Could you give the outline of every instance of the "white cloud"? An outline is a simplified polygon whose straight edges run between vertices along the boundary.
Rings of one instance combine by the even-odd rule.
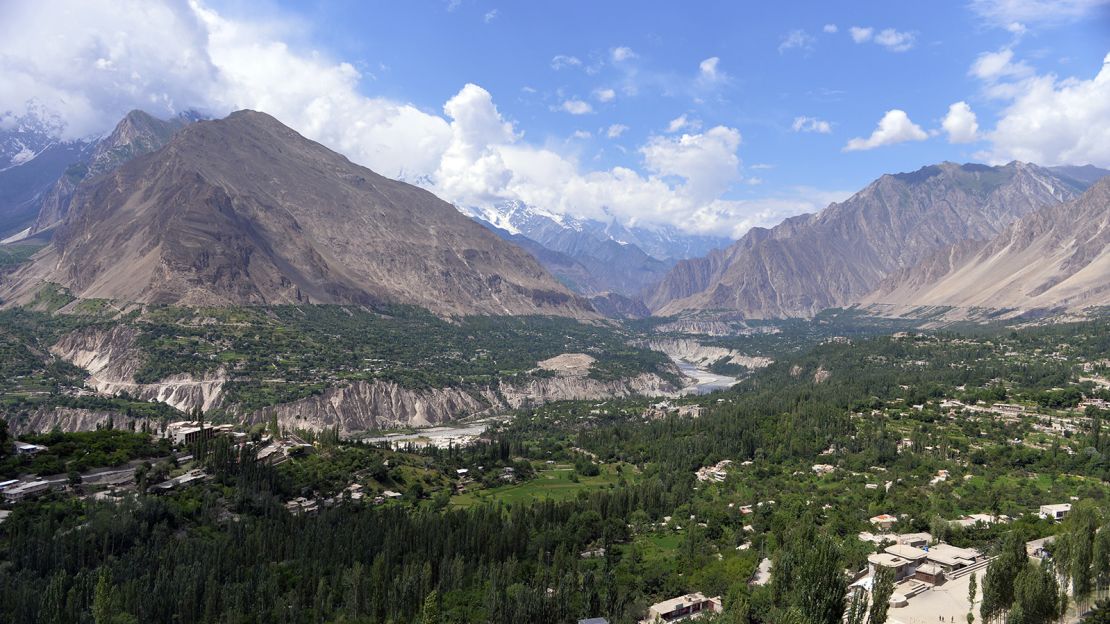
[[[978,140],[978,126],[977,117],[966,102],[961,101],[951,105],[942,123],[942,127],[947,134],[950,143],[969,143]]]
[[[218,117],[240,107],[265,111],[307,136],[382,174],[416,183],[459,205],[479,205],[513,198],[555,212],[645,225],[672,224],[687,231],[741,234],[750,226],[801,209],[802,200],[772,199],[766,202],[723,200],[720,195],[744,181],[739,152],[740,132],[720,126],[702,132],[688,119],[680,129],[686,134],[651,138],[638,152],[642,172],[623,166],[600,171],[582,168],[574,155],[526,142],[521,132],[500,114],[489,92],[469,83],[443,105],[442,115],[399,101],[364,95],[364,76],[352,65],[287,42],[303,40],[301,24],[284,22],[247,22],[228,18],[199,4],[129,0],[104,4],[71,0],[48,12],[24,2],[5,6],[0,33],[0,120],[6,111],[21,111],[32,99],[57,112],[69,123],[65,134],[72,137],[108,131],[128,110],[139,107],[162,117],[196,106]],[[627,135],[622,123],[597,131],[613,139]]]
[[[838,25],[831,23],[823,25],[823,32],[830,34],[834,34],[838,32]]]
[[[611,57],[614,62],[623,62],[637,57],[637,55],[631,48],[623,46],[612,48]]]
[[[702,61],[699,65],[699,74],[702,79],[710,81],[716,81],[721,79],[724,77],[723,73],[718,70],[719,61],[720,61],[719,57],[711,57]]]
[[[569,67],[576,67],[582,65],[582,61],[577,57],[568,55],[557,55],[552,58],[551,65],[552,69],[558,70]]]
[[[572,138],[575,139],[583,140],[592,138],[592,132],[585,130],[577,130],[571,134]]]
[[[718,125],[701,134],[684,134],[678,137],[653,137],[641,150],[647,169],[661,176],[676,176],[686,180],[684,189],[698,200],[707,201],[719,196],[740,178],[740,160],[736,153],[741,143],[741,135],[738,130]]]
[[[1031,23],[1059,24],[1077,21],[1110,4],[1110,0],[972,0],[970,6],[980,17],[997,26],[1006,28],[1015,23]]]
[[[678,117],[669,122],[666,132],[670,133],[674,133],[684,129],[695,130],[699,129],[701,126],[701,121],[689,119],[688,115],[684,113]]]
[[[808,51],[812,50],[816,39],[801,29],[796,29],[789,32],[782,37],[778,50],[780,54],[790,50],[797,49]]]
[[[483,18],[485,23],[490,23],[499,16],[499,9],[493,9],[484,14]]]
[[[1053,75],[1010,75],[1013,81],[995,86],[994,93],[1010,101],[1001,113],[995,128],[986,135],[992,146],[980,155],[991,162],[1025,161],[1045,165],[1074,164],[1092,164],[1110,168],[1110,53],[1103,60],[1103,65],[1094,77],[1086,80],[1073,77],[1061,79]]]
[[[873,33],[873,28],[853,26],[849,28],[850,35],[855,43],[864,43],[871,40]]]
[[[917,141],[926,139],[928,135],[917,125],[912,122],[904,111],[897,109],[893,109],[886,112],[871,135],[866,139],[857,137],[850,140],[844,147],[844,151],[862,151],[909,141]]]
[[[860,44],[873,42],[895,52],[901,52],[909,50],[915,45],[916,35],[911,32],[898,31],[892,28],[886,28],[877,32],[871,27],[852,26],[849,30],[851,37],[855,43]]]
[[[616,93],[612,88],[601,88],[594,91],[594,97],[601,102],[609,102],[615,99]]]
[[[991,82],[1005,78],[1019,78],[1033,74],[1033,69],[1023,61],[1013,62],[1014,53],[1012,49],[1007,47],[994,52],[985,52],[979,55],[970,68],[969,74],[979,79]]]
[[[883,46],[892,51],[899,52],[907,51],[913,47],[915,43],[915,34],[908,32],[901,32],[891,28],[887,28],[874,35],[874,42]]]
[[[573,115],[581,115],[588,114],[593,112],[592,106],[588,102],[577,99],[569,99],[564,101],[561,105],[562,110]]]
[[[828,121],[821,120],[815,117],[799,116],[793,120],[792,129],[795,132],[805,132],[826,134],[831,133],[831,125]]]

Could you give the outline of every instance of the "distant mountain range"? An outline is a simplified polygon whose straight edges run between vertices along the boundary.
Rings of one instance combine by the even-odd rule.
[[[811,316],[827,308],[859,305],[904,311],[918,305],[1018,309],[1110,305],[1110,260],[1106,260],[1107,171],[1091,166],[1042,167],[1017,161],[1003,166],[943,163],[908,173],[884,175],[848,199],[818,213],[791,217],[772,229],[754,228],[739,240],[685,234],[672,227],[649,228],[555,214],[517,202],[456,209],[423,190],[379,176],[306,139],[264,114],[245,111],[208,123],[192,112],[165,121],[133,110],[107,136],[93,141],[58,142],[59,120],[31,115],[0,130],[0,231],[8,241],[44,233],[53,234],[51,245],[0,285],[0,298],[27,302],[44,282],[56,282],[81,297],[152,303],[211,305],[254,303],[410,303],[444,314],[556,314],[580,317],[713,316],[754,319]]]
[[[665,315],[724,310],[750,318],[805,317],[831,307],[841,307],[860,302],[891,276],[926,262],[937,263],[936,254],[956,245],[971,251],[974,242],[994,239],[1016,221],[1039,210],[1076,199],[1095,180],[1108,172],[1092,167],[1046,168],[1018,162],[996,167],[945,162],[908,173],[883,176],[844,202],[833,204],[818,214],[791,217],[772,229],[756,228],[728,247],[702,257],[679,262],[645,299],[654,314]]]
[[[664,276],[677,260],[703,254],[729,243],[727,238],[687,234],[670,227],[653,228],[621,226],[616,220],[605,222],[550,213],[516,201],[507,201],[492,207],[461,209],[467,214],[505,239],[526,249],[563,283],[576,292],[592,296],[607,293],[615,293],[635,300]]]
[[[67,187],[71,196],[60,211],[52,243],[0,286],[0,296],[8,303],[28,302],[45,282],[60,284],[79,298],[103,298],[130,302],[205,305],[303,303],[414,304],[442,314],[552,314],[588,318],[596,316],[588,302],[560,285],[529,254],[501,239],[427,191],[380,176],[303,137],[266,114],[242,110],[218,121],[167,123],[136,113],[127,117],[89,163],[85,174],[99,167],[106,171]]]

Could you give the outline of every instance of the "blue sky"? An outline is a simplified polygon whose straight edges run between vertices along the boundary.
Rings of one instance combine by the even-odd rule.
[[[1110,165],[1110,70],[1102,70],[1110,47],[1110,4],[1096,0],[976,0],[972,2],[739,3],[735,2],[507,2],[479,0],[296,2],[266,4],[215,0],[200,4],[166,3],[170,16],[146,16],[147,24],[165,21],[162,38],[183,37],[209,64],[128,87],[140,104],[174,110],[191,105],[219,112],[245,106],[267,110],[306,134],[381,172],[420,183],[457,203],[480,204],[518,198],[548,209],[737,235],[751,225],[770,225],[788,214],[817,209],[887,172],[912,170],[941,160],[1003,162],[1016,158],[1036,162]],[[194,58],[138,60],[142,36],[134,32],[127,52],[115,53],[110,36],[89,27],[80,32],[117,56],[90,58],[94,71],[144,62],[188,66]],[[84,89],[47,74],[19,97]],[[87,128],[103,123],[92,111],[124,107],[117,94],[105,106],[90,98]],[[34,16],[23,14],[8,21],[34,33]],[[14,94],[0,108],[19,107]],[[155,66],[130,72],[149,76]],[[78,5],[71,19],[84,22]]]

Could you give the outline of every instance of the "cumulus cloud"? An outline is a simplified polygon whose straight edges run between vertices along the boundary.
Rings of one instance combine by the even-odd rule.
[[[609,102],[615,99],[616,93],[614,89],[610,88],[601,88],[594,91],[594,97],[601,102]]]
[[[1105,167],[1110,166],[1110,53],[1092,79],[1062,78],[1052,75],[1001,74],[1012,77],[1011,81],[993,85],[992,93],[1009,101],[1000,114],[995,128],[986,135],[992,146],[979,156],[992,162],[1018,160],[1047,165],[1074,164],[1093,164]],[[988,73],[987,78],[997,75]]]
[[[853,41],[858,44],[872,42],[895,52],[903,52],[912,48],[916,41],[916,35],[911,32],[904,32],[888,27],[877,32],[871,27],[864,27],[852,26],[849,30]]]
[[[621,62],[636,58],[637,54],[629,47],[622,46],[611,49],[611,57],[614,62]]]
[[[849,28],[850,35],[855,43],[864,43],[871,40],[874,31],[873,28],[853,26]]]
[[[838,25],[830,23],[823,26],[823,32],[830,34],[834,34],[838,32]]]
[[[844,146],[844,151],[862,151],[909,141],[925,140],[928,136],[918,125],[913,123],[904,111],[897,109],[893,109],[886,112],[871,135],[867,138],[853,138]]]
[[[486,12],[483,18],[484,22],[488,24],[494,20],[499,16],[499,9],[493,9],[487,12]]]
[[[616,218],[627,224],[672,224],[688,231],[739,234],[782,210],[796,212],[807,199],[776,199],[769,203],[720,199],[732,185],[743,183],[739,130],[722,126],[699,132],[699,125],[687,119],[676,130],[685,134],[652,137],[636,153],[641,172],[625,166],[593,171],[583,168],[573,156],[524,141],[523,134],[499,112],[489,91],[468,83],[443,105],[442,113],[362,93],[363,75],[355,66],[287,43],[298,39],[289,24],[233,20],[194,1],[123,0],[105,4],[74,0],[56,4],[50,12],[25,2],[5,6],[0,35],[0,117],[36,102],[65,118],[67,138],[108,131],[129,109],[140,108],[164,117],[194,107],[219,117],[240,107],[265,111],[307,136],[385,175],[416,183],[459,205],[484,205],[513,198],[555,212],[583,217]],[[615,140],[627,131],[625,125],[615,124],[597,132]],[[612,59],[625,62],[635,55],[625,47],[611,50]],[[552,63],[565,67],[580,67],[568,56]],[[582,100],[568,100],[571,110],[584,111]]]
[[[798,116],[793,120],[792,129],[795,132],[806,132],[826,134],[831,133],[831,126],[829,122],[814,117],[804,116]]]
[[[813,36],[801,29],[795,29],[783,36],[778,47],[778,52],[781,54],[791,50],[797,49],[805,51],[811,51],[816,40]]]
[[[1033,73],[1033,69],[1023,61],[1014,62],[1014,53],[1012,49],[1007,47],[994,52],[985,52],[980,54],[973,63],[969,72],[973,76],[983,80],[994,81],[1003,78],[1011,78],[1028,76]]]
[[[718,66],[720,61],[719,57],[711,57],[702,61],[699,65],[699,77],[708,81],[716,81],[721,79],[724,77],[723,73],[719,71]]]
[[[674,133],[684,129],[697,130],[701,125],[700,121],[689,119],[688,115],[684,113],[678,117],[670,121],[666,131],[669,133]]]
[[[978,140],[978,124],[976,115],[965,101],[961,101],[950,105],[948,112],[942,122],[942,126],[947,135],[950,143],[969,143]]]
[[[737,129],[717,126],[701,134],[686,134],[676,137],[653,137],[641,150],[645,165],[649,171],[662,176],[675,176],[685,180],[683,188],[687,195],[698,201],[708,201],[722,194],[734,182],[740,179],[740,161],[737,151],[741,142],[741,134]]]
[[[588,114],[593,112],[592,106],[588,102],[577,99],[569,99],[562,102],[561,107],[562,110],[573,115],[581,115]]]

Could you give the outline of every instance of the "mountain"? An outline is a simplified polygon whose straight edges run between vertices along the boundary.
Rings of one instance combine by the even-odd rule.
[[[134,110],[127,114],[109,135],[97,141],[87,159],[72,164],[43,196],[39,203],[38,212],[28,234],[36,234],[53,228],[63,220],[69,209],[69,203],[78,185],[106,174],[135,157],[155,151],[167,143],[174,133],[189,124],[199,120],[200,116],[191,111],[167,120],[160,120],[140,110]]]
[[[1030,214],[1015,222],[992,240],[967,242],[934,255],[930,260],[892,275],[876,291],[865,298],[864,303],[900,306],[940,306],[1030,309],[1066,307],[1071,309],[1110,305],[1110,177],[1103,177],[1078,199],[1064,204],[1051,206]]]
[[[509,232],[526,236],[552,249],[565,252],[574,248],[573,238],[582,237],[587,241],[611,240],[626,246],[633,246],[654,259],[666,262],[705,255],[711,251],[728,245],[732,240],[723,237],[685,233],[672,226],[666,225],[648,228],[639,226],[627,227],[620,224],[615,218],[608,221],[578,218],[549,212],[518,201],[504,201],[493,206],[462,208],[465,213]]]
[[[1017,219],[1040,208],[1074,199],[1089,185],[1073,174],[1065,175],[1035,165],[1015,162],[999,167],[944,162],[911,172],[883,176],[845,201],[833,204],[818,214],[791,217],[772,229],[754,228],[729,247],[702,258],[679,262],[645,300],[656,315],[669,315],[698,310],[725,310],[753,318],[810,316],[823,309],[851,304],[875,289],[891,273],[909,267],[960,241],[991,239]]]
[[[7,302],[28,302],[44,281],[58,283],[80,298],[102,298],[145,303],[201,305],[309,303],[416,304],[441,314],[553,314],[580,317],[595,317],[588,303],[557,283],[529,254],[502,240],[427,191],[383,177],[302,136],[264,113],[241,111],[221,120],[196,122],[177,132],[162,149],[133,159],[105,175],[77,187],[67,215],[57,229],[50,245],[8,279],[0,294]]]
[[[66,170],[70,165],[88,158],[94,144],[90,141],[64,141],[57,138],[65,126],[63,122],[41,109],[34,109],[19,117],[0,117],[0,239],[6,238],[29,226],[38,210],[37,201]]]

